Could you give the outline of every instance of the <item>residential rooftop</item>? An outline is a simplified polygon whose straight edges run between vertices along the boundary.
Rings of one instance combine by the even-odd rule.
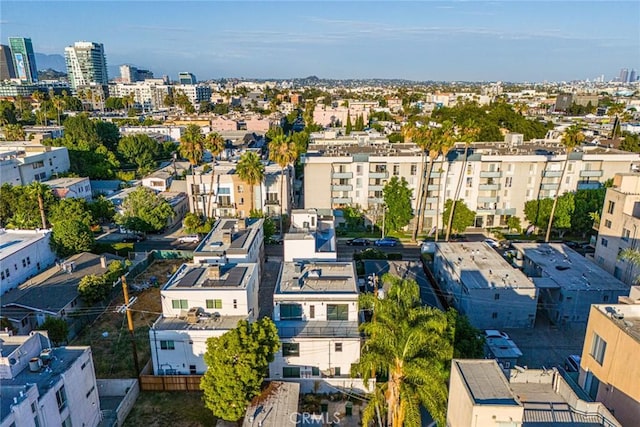
[[[253,244],[264,220],[251,218],[247,219],[222,218],[215,223],[211,231],[200,243],[194,251],[194,256],[205,256],[211,254],[214,256],[233,255],[246,255]]]
[[[176,317],[168,317],[160,316],[153,325],[153,329],[158,331],[167,330],[175,331],[176,330],[228,330],[236,328],[239,321],[248,319],[248,316],[216,316],[205,313],[198,317],[197,322],[189,322],[186,318]]]
[[[52,188],[65,188],[75,184],[81,183],[90,180],[86,177],[64,177],[62,178],[58,178],[45,181],[42,183]]]
[[[532,262],[538,268],[538,274],[531,278],[538,288],[561,288],[571,290],[587,290],[591,289],[602,290],[626,290],[630,287],[614,277],[595,263],[561,243],[513,243],[514,248]]]
[[[442,254],[443,258],[456,272],[467,288],[479,289],[502,288],[532,288],[536,287],[521,271],[513,267],[496,251],[484,242],[454,242],[452,243],[436,243],[436,253]]]
[[[183,264],[163,287],[162,290],[212,289],[246,288],[246,287],[256,268],[256,264],[252,263],[240,263],[236,264],[231,263],[223,265],[216,264],[208,266],[202,266],[199,264]]]
[[[626,333],[639,342],[640,342],[640,304],[617,304],[613,305],[594,305],[592,306],[612,319],[610,320]]]
[[[46,237],[50,232],[50,230],[12,230],[0,229],[0,261],[13,254],[27,247],[31,244]]]
[[[300,389],[300,384],[292,382],[279,382],[273,381],[265,391],[268,395],[263,397],[261,396],[248,406],[242,427],[252,427],[257,425],[263,427],[280,427],[295,424],[292,420],[296,420],[298,416],[298,401]]]
[[[281,267],[279,280],[276,289],[275,294],[304,294],[329,293],[352,294],[357,295],[358,291],[357,284],[357,276],[354,262],[332,262],[283,262]]]
[[[519,401],[513,393],[505,376],[495,360],[454,360],[453,363],[459,371],[467,389],[476,404],[491,405],[519,405]]]
[[[286,320],[276,322],[279,337],[284,338],[311,338],[315,337],[319,338],[328,337],[355,338],[360,337],[359,325],[357,321],[315,321],[311,322],[296,320]]]

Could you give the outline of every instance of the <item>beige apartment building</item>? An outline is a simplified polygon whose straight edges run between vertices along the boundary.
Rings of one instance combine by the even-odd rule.
[[[628,284],[634,283],[640,273],[640,268],[636,267],[631,263],[617,259],[621,250],[629,248],[637,248],[640,235],[640,173],[625,173],[615,175],[612,188],[607,189],[599,227],[599,231],[594,259],[601,267],[620,280]]]
[[[640,351],[640,304],[620,304],[618,305],[592,305],[585,336],[580,369],[579,384],[592,398],[603,403],[625,427],[637,425],[640,418],[640,364],[638,364],[638,355]]]
[[[464,159],[464,145],[458,144],[445,157],[441,156],[436,160],[428,181],[425,215],[425,229],[431,229],[438,217],[438,227],[442,228],[442,215],[445,200],[455,198],[456,190],[460,182],[460,197],[476,214],[475,227],[491,227],[505,224],[509,216],[524,218],[524,206],[527,201],[554,196],[579,189],[598,188],[617,173],[629,172],[640,163],[640,155],[598,146],[582,146],[568,154],[558,140],[540,140],[524,141],[521,134],[508,134],[503,142],[470,144],[466,163]],[[338,208],[345,205],[358,205],[372,217],[382,210],[384,184],[393,176],[404,177],[413,191],[412,205],[415,210],[424,164],[421,150],[413,143],[392,143],[377,134],[355,133],[344,137],[331,131],[320,135],[313,135],[308,151],[301,159],[304,165],[304,183],[305,207],[326,208]],[[561,183],[562,170],[567,161],[567,171]]]
[[[292,189],[292,184],[294,177],[294,169],[290,167],[284,170],[284,181],[281,186],[282,170],[279,165],[272,163],[265,165],[264,179],[259,185],[255,185],[253,189],[253,206],[251,202],[252,192],[247,183],[241,180],[236,171],[237,163],[220,161],[215,167],[214,172],[202,173],[202,168],[196,168],[195,175],[186,175],[189,204],[190,211],[210,216],[221,217],[248,217],[251,209],[261,210],[265,213],[272,216],[280,215],[281,209],[286,215],[290,212],[293,198]]]

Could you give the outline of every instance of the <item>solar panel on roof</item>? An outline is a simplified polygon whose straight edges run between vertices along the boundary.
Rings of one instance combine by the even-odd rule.
[[[242,283],[242,281],[247,270],[247,267],[236,267],[231,269],[226,280],[225,281],[225,285],[236,286]]]
[[[205,269],[203,268],[196,268],[191,270],[184,276],[180,280],[176,286],[179,287],[193,287],[198,281],[198,280],[203,273]]]
[[[233,229],[235,226],[235,221],[233,220],[229,221],[227,221],[223,224],[222,229],[225,230]]]
[[[249,230],[244,230],[237,233],[231,243],[230,247],[233,248],[241,248],[245,245],[244,244],[249,236]]]

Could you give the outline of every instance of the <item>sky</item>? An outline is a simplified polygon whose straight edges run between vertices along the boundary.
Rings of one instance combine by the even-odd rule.
[[[321,78],[397,78],[414,80],[535,82],[592,79],[604,74],[607,81],[617,76],[621,68],[640,69],[640,1],[622,1],[418,1],[178,1],[0,1],[0,34],[5,45],[9,36],[31,37],[36,52],[62,55],[65,47],[82,40],[103,43],[110,68],[125,63],[152,70],[156,76],[168,75],[174,80],[181,71],[193,72],[199,80],[227,77],[262,78],[291,78],[315,75]]]

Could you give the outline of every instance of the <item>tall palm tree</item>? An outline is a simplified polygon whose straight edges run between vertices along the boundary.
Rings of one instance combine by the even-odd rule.
[[[439,228],[439,217],[440,198],[441,196],[440,189],[443,179],[443,173],[444,175],[444,182],[446,186],[446,175],[443,168],[446,157],[455,144],[455,137],[453,123],[447,120],[442,123],[440,138],[438,144],[440,160],[440,166],[439,170],[440,174],[440,182],[436,199],[436,210],[434,229],[435,231],[433,240],[438,241]]]
[[[44,200],[45,194],[49,191],[49,187],[37,181],[33,181],[28,187],[27,192],[31,195],[37,198],[41,219],[42,228],[47,230],[47,222],[45,210]]]
[[[585,139],[584,135],[581,131],[581,127],[578,123],[569,127],[563,134],[561,141],[566,150],[566,158],[558,186],[557,192],[555,195],[548,223],[545,238],[545,242],[549,242],[551,231],[559,197],[560,197],[560,191],[569,162],[569,156],[575,147],[581,144]]]
[[[57,111],[57,125],[60,126],[61,124],[61,112],[65,105],[65,99],[62,97],[58,95],[53,97],[52,102]]]
[[[180,139],[179,151],[181,156],[189,161],[191,168],[191,174],[193,177],[195,184],[195,177],[194,170],[195,166],[201,162],[204,151],[204,135],[203,135],[200,127],[194,124],[188,125]],[[197,214],[197,196],[196,192],[193,192],[193,202],[194,210]]]
[[[242,181],[246,182],[250,189],[251,207],[250,211],[254,211],[254,186],[262,182],[264,175],[264,166],[256,153],[252,151],[247,151],[241,156],[236,168],[236,172]]]
[[[383,300],[370,293],[360,296],[360,309],[373,311],[373,320],[360,326],[366,337],[359,361],[354,370],[356,374],[361,375],[366,385],[376,372],[388,377],[386,382],[377,382],[369,404],[363,414],[363,425],[368,425],[379,412],[386,412],[387,425],[391,427],[421,426],[420,406],[424,405],[440,426],[444,424],[447,401],[447,389],[448,365],[453,355],[452,335],[446,313],[421,304],[419,287],[414,280],[404,280],[387,274],[381,279],[390,286],[387,294]]]
[[[224,138],[217,132],[213,132],[208,134],[205,140],[205,148],[210,151],[212,155],[211,170],[211,177],[209,191],[207,211],[207,216],[209,217],[213,216],[211,209],[212,198],[214,197],[214,193],[213,189],[214,187],[215,165],[216,160],[219,155],[224,151],[226,142]]]
[[[612,139],[615,139],[620,126],[619,122],[620,116],[625,110],[625,105],[622,103],[617,103],[608,107],[607,111],[607,115],[613,120],[613,126],[611,136]]]
[[[282,169],[280,183],[280,226],[280,233],[283,233],[283,213],[284,215],[283,199],[285,198],[284,191],[285,169],[296,161],[298,154],[298,150],[297,146],[290,137],[286,137],[283,135],[277,135],[269,144],[269,159],[277,163]],[[289,206],[290,199],[289,194],[286,194],[287,204]]]
[[[629,248],[623,249],[618,256],[618,259],[629,263],[629,267],[627,271],[627,278],[628,278],[632,270],[640,265],[640,252],[637,248],[630,247]],[[633,280],[636,284],[640,282],[640,275]]]
[[[32,97],[38,104],[38,108],[41,109],[43,105],[44,100],[46,99],[46,95],[42,92],[38,91],[34,91],[36,92],[33,92]],[[44,127],[46,124],[46,111],[43,117],[42,115],[42,121],[41,123]]]
[[[424,215],[422,208],[422,200],[426,198],[427,165],[426,164],[427,159],[426,154],[428,147],[429,140],[428,135],[428,129],[424,126],[418,126],[417,123],[409,123],[403,130],[404,136],[412,142],[416,144],[421,150],[421,173],[419,177],[418,188],[416,202],[416,218],[414,222],[414,227],[412,235],[412,240],[414,243],[417,239],[417,235],[422,228],[422,223]]]
[[[476,126],[474,122],[470,120],[470,121],[464,123],[460,128],[457,137],[465,144],[465,148],[463,162],[460,172],[459,180],[458,181],[455,194],[449,214],[445,237],[445,241],[449,241],[456,204],[459,197],[462,185],[463,177],[467,162],[469,145],[476,140],[481,130]]]

